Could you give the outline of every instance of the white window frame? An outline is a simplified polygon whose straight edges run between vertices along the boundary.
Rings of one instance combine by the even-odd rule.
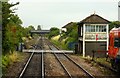
[[[95,32],[86,32],[88,30],[84,29],[85,31],[85,37],[87,34],[106,34],[106,38],[107,36],[108,32],[107,34],[108,30],[107,28],[109,28],[107,26],[109,25],[107,24],[85,24],[85,28],[87,28],[88,25],[91,26],[89,25],[94,25],[95,27]],[[102,32],[98,31],[96,31],[96,27],[97,25],[100,26],[101,25],[103,29],[103,25],[104,26],[106,27],[106,31],[104,32],[100,31]],[[95,39],[85,39],[85,41],[96,41],[96,35],[95,35]],[[106,39],[98,39],[97,41],[107,41],[107,37]],[[100,27],[99,26],[99,28],[100,28]],[[98,28],[98,30],[99,30],[99,29]]]
[[[94,28],[94,32],[100,32],[99,27],[100,29],[100,25],[102,29],[101,30],[102,33],[102,30],[105,26],[106,30],[105,32],[107,32],[107,24],[85,24],[85,29],[86,27],[85,32],[85,33],[89,32],[89,33],[94,33],[92,32],[91,31],[92,29],[90,27],[90,31],[89,31],[88,30],[88,26],[91,27],[91,26],[95,26]],[[98,27],[98,31],[96,31],[96,26],[99,26]]]

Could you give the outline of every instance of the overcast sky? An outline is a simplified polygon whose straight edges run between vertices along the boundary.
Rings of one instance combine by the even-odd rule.
[[[43,29],[50,29],[52,27],[56,27],[60,28],[67,24],[67,23],[72,22],[78,22],[90,15],[94,13],[95,10],[95,13],[110,21],[114,21],[118,20],[118,1],[120,0],[11,0],[8,2],[12,3],[11,2],[15,3],[16,2],[20,2],[20,4],[16,6],[19,9],[15,12],[19,15],[20,18],[23,22],[23,26],[27,27],[27,26],[31,25],[35,26],[35,28],[39,25],[41,25]]]

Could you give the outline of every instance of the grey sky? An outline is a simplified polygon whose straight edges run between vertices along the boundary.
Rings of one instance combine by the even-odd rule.
[[[19,1],[21,3],[17,6],[15,6],[19,9],[16,12],[22,20],[23,22],[23,26],[26,26],[24,27],[31,25],[35,26],[35,29],[38,25],[42,25],[43,30],[44,29],[48,29],[52,27],[56,27],[60,28],[70,22],[78,22],[85,18],[86,17],[94,13],[94,11],[99,15],[111,21],[115,21],[118,20],[118,1],[120,0],[11,0],[9,1],[14,3]]]

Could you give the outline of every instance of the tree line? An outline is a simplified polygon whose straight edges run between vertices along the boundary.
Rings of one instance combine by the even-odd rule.
[[[12,51],[16,50],[17,47],[20,42],[24,42],[22,41],[22,37],[28,37],[30,35],[29,31],[31,30],[35,30],[35,29],[32,25],[26,28],[25,29],[22,25],[22,21],[16,13],[15,15],[15,9],[16,11],[15,7],[13,10],[12,8],[17,5],[19,5],[19,2],[15,3],[16,4],[6,2],[2,2],[2,50],[3,54],[5,54],[9,52],[14,52]]]

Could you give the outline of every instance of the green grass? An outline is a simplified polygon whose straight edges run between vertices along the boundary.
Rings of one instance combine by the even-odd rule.
[[[106,61],[106,58],[98,58],[94,60],[96,61],[106,65],[111,66],[111,63],[108,61]]]
[[[66,43],[65,45],[64,42],[61,42],[56,40],[52,40],[50,41],[61,49],[66,50],[68,50]]]
[[[9,53],[5,55],[2,55],[2,67],[3,69],[8,67],[12,64],[16,62],[22,61],[22,60],[24,56],[23,57],[23,53],[17,52],[12,52],[14,53]]]

